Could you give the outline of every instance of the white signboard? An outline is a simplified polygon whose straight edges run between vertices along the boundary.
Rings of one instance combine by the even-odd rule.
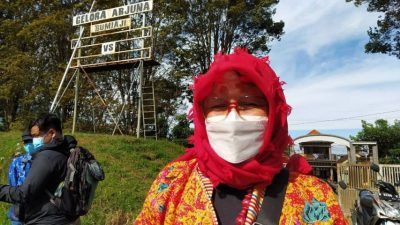
[[[124,19],[112,21],[104,23],[97,24],[91,25],[91,31],[92,33],[106,31],[111,30],[118,29],[131,26],[131,19],[129,18],[125,19]]]
[[[153,0],[148,0],[150,1],[145,1],[128,5],[123,6],[94,12],[75,16],[73,18],[73,26],[77,26],[82,25],[87,23],[91,23],[100,21],[129,15],[134,14],[147,12],[152,10],[153,8]]]
[[[104,43],[103,42],[101,51],[102,55],[112,54],[115,53],[116,43],[117,42],[106,42],[108,43]]]

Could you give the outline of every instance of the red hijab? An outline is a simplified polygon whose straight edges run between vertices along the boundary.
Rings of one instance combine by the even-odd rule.
[[[246,189],[258,184],[264,184],[269,185],[272,181],[273,177],[282,169],[283,159],[283,152],[292,141],[288,133],[287,117],[290,112],[291,108],[286,102],[282,87],[283,84],[268,64],[268,58],[258,58],[248,53],[246,49],[236,48],[232,54],[224,54],[218,53],[215,58],[209,69],[205,74],[201,74],[194,78],[194,83],[193,87],[194,97],[193,107],[189,114],[189,118],[194,121],[194,134],[190,139],[195,147],[186,150],[187,152],[177,160],[186,160],[196,158],[198,162],[200,170],[212,181],[214,188],[220,184],[225,184],[238,189]],[[233,164],[226,161],[217,155],[209,144],[205,127],[205,120],[201,105],[206,96],[211,92],[214,83],[216,79],[228,71],[236,71],[253,83],[262,91],[268,101],[269,107],[268,122],[264,136],[264,142],[256,156],[239,164]]]
[[[313,171],[313,169],[311,166],[304,157],[298,154],[295,154],[290,157],[286,166],[290,172],[298,172],[298,173],[311,175]]]

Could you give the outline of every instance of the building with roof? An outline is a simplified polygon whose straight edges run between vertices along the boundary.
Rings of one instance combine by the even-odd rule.
[[[372,163],[370,162],[378,163],[378,151],[376,142],[355,142],[343,137],[337,136],[338,135],[323,134],[317,130],[314,129],[307,134],[294,139],[294,144],[291,150],[291,154],[298,153],[304,156],[313,168],[313,174],[323,179],[334,181],[337,181],[336,169],[338,164],[343,163],[353,164],[360,163]],[[340,155],[337,151],[332,151],[335,149],[344,149]]]

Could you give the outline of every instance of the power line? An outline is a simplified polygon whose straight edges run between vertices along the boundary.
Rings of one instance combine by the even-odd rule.
[[[396,112],[400,112],[400,110],[395,110],[391,111],[388,111],[375,113],[362,115],[355,116],[349,117],[345,117],[333,119],[324,120],[312,121],[298,123],[288,124],[291,125],[296,125],[311,124],[325,122],[329,122],[345,120],[349,120],[357,118],[361,118],[363,117],[379,115],[384,114],[392,113]]]

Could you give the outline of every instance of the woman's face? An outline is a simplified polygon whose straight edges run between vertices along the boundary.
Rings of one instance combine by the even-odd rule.
[[[227,115],[234,107],[240,116],[245,116],[243,115],[256,116],[268,116],[268,103],[263,93],[252,83],[247,81],[235,71],[228,71],[215,81],[210,94],[205,99],[203,103],[203,110],[206,119],[211,117]]]

